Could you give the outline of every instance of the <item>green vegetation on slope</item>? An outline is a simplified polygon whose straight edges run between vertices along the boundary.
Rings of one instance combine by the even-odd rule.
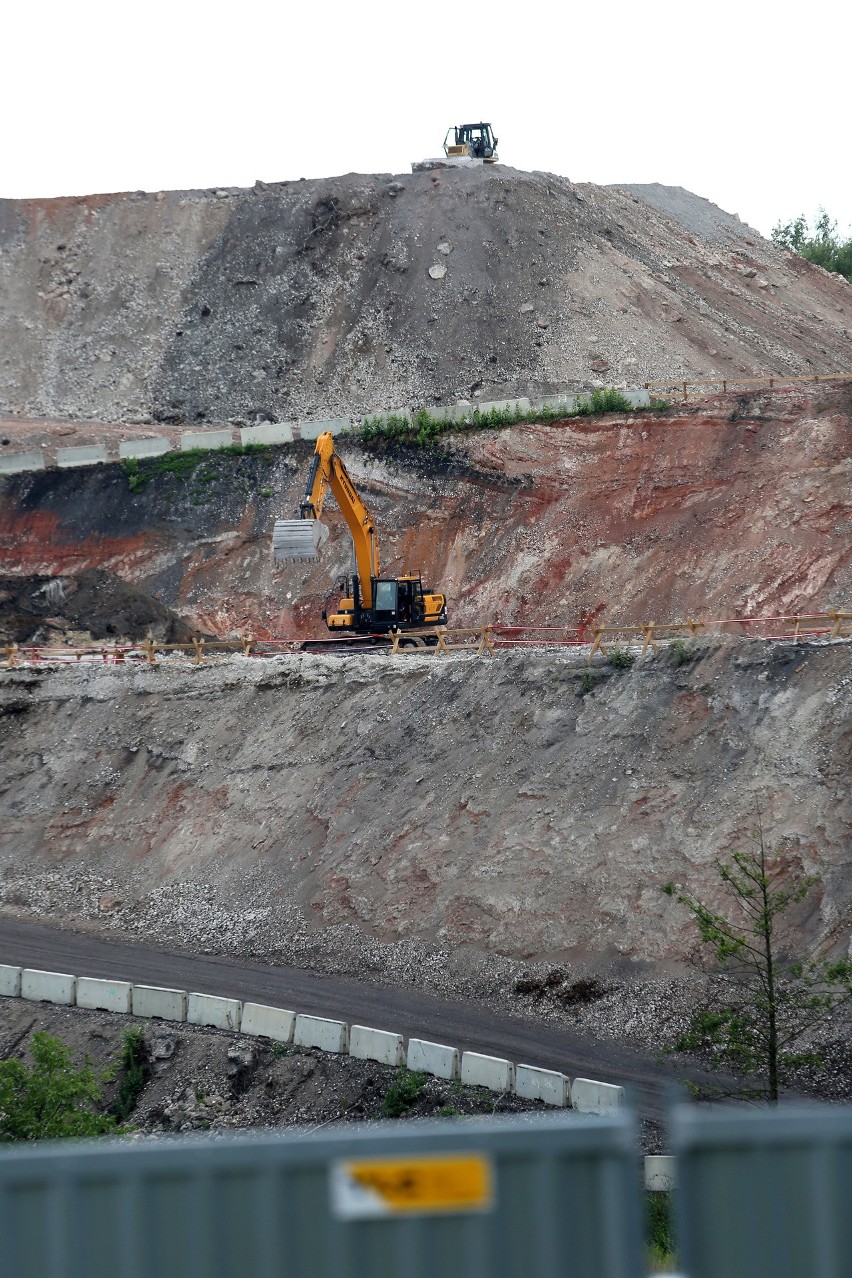
[[[821,209],[812,229],[803,214],[785,224],[779,222],[771,232],[771,238],[778,245],[829,271],[839,273],[852,283],[852,237],[841,239],[837,233],[837,222],[832,222],[824,209]]]

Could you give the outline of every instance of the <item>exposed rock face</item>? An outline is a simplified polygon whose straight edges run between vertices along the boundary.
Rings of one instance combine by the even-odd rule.
[[[795,388],[780,393],[724,397],[686,414],[584,420],[451,436],[445,450],[373,448],[341,441],[346,463],[378,523],[385,571],[422,569],[428,584],[446,591],[451,624],[629,622],[803,611],[848,604],[852,590],[852,549],[848,535],[852,385]],[[324,514],[332,537],[313,563],[274,564],[270,551],[274,518],[296,513],[310,462],[311,445],[301,444],[256,456],[211,456],[188,475],[164,472],[133,493],[119,466],[26,475],[0,481],[0,564],[4,573],[73,573],[95,563],[143,588],[208,633],[305,636],[325,633],[320,614],[351,562],[351,541],[331,498]]]
[[[622,670],[555,653],[503,653],[491,661],[467,657],[285,657],[263,662],[233,657],[195,669],[175,659],[156,667],[0,673],[0,704],[16,727],[0,739],[0,904],[205,949],[273,955],[360,973],[391,961],[378,944],[420,944],[423,964],[436,949],[566,960],[576,966],[665,964],[683,959],[697,939],[686,912],[661,891],[674,878],[712,901],[722,892],[713,860],[748,844],[759,804],[769,845],[778,848],[785,872],[818,874],[821,887],[795,919],[800,938],[827,953],[846,953],[850,940],[852,813],[847,786],[852,700],[848,641],[825,646],[740,643],[705,644],[685,663],[664,654]],[[106,915],[98,907],[106,891],[120,902]]]
[[[0,202],[0,414],[115,420],[141,418],[184,423],[339,415],[479,394],[485,399],[597,382],[636,384],[654,378],[786,374],[846,370],[852,326],[852,290],[845,281],[782,251],[714,206],[674,187],[600,188],[549,175],[487,166],[404,175],[357,175],[220,192],[179,192]]]

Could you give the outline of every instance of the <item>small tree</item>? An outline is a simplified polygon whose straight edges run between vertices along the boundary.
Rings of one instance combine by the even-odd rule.
[[[771,232],[771,238],[778,245],[828,270],[841,274],[848,280],[852,281],[852,237],[841,239],[837,232],[837,222],[832,222],[825,209],[821,209],[812,229],[803,213],[786,224],[778,223]]]
[[[721,997],[693,1013],[689,1029],[676,1040],[676,1051],[706,1051],[714,1068],[729,1068],[760,1080],[759,1088],[749,1093],[777,1103],[780,1086],[790,1071],[807,1064],[820,1064],[819,1054],[805,1044],[808,1035],[831,1018],[842,1005],[852,1000],[852,963],[847,959],[833,961],[787,957],[780,952],[776,925],[793,904],[802,900],[816,881],[814,877],[800,877],[787,885],[773,886],[778,870],[767,853],[759,817],[754,851],[733,853],[732,863],[716,862],[718,872],[732,899],[728,914],[718,913],[670,881],[663,890],[689,908],[701,933],[701,943],[710,947],[721,971],[729,977]]]
[[[78,1069],[74,1066],[70,1051],[57,1037],[41,1032],[34,1035],[30,1049],[34,1063],[31,1067],[16,1059],[0,1061],[0,1142],[92,1136],[121,1131],[115,1117],[102,1111],[101,1083],[89,1064]]]

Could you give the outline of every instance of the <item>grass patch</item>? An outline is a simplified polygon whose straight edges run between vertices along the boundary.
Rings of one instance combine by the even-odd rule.
[[[649,1269],[653,1272],[670,1272],[674,1270],[676,1261],[673,1234],[671,1193],[646,1193],[645,1198],[645,1239]]]
[[[262,455],[265,464],[272,464],[272,459],[268,451],[273,446],[260,444],[231,444],[215,449],[199,449],[175,450],[150,458],[126,458],[122,463],[128,482],[129,491],[136,492],[143,490],[150,480],[161,475],[174,475],[185,482],[194,477],[198,483],[209,484],[222,477],[220,472],[215,469],[215,461],[223,457],[237,457]],[[203,469],[205,463],[213,463],[213,468]]]
[[[116,1096],[110,1111],[119,1123],[125,1123],[131,1116],[148,1079],[148,1071],[143,1028],[136,1026],[125,1029],[119,1055],[119,1076]]]
[[[417,1071],[409,1071],[401,1067],[397,1072],[394,1081],[389,1088],[382,1102],[382,1114],[389,1118],[399,1118],[411,1109],[419,1097],[427,1081],[427,1074]]]
[[[673,662],[678,667],[695,659],[696,655],[695,645],[678,638],[670,641],[669,648]]]
[[[635,656],[630,649],[622,647],[613,647],[610,652],[608,658],[609,664],[617,669],[628,669],[634,664]]]
[[[535,410],[508,409],[493,409],[486,412],[475,410],[467,419],[453,420],[433,417],[427,409],[423,409],[413,417],[406,415],[379,416],[366,419],[356,435],[363,442],[381,442],[403,443],[417,447],[432,447],[443,434],[499,428],[527,423],[545,423],[575,417],[634,412],[633,406],[623,394],[613,388],[591,391],[590,394],[575,398],[573,406],[566,404],[561,407],[545,406]]]

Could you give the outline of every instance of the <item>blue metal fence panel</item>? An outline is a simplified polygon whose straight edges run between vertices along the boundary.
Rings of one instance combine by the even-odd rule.
[[[677,1162],[676,1209],[680,1266],[693,1278],[852,1278],[852,1106],[805,1106],[772,1110],[735,1106],[712,1108],[682,1105],[674,1110],[671,1131]]]
[[[239,1278],[254,1273],[270,1278],[548,1278],[638,1278],[643,1271],[635,1134],[630,1114],[604,1119],[550,1115],[477,1122],[426,1123],[260,1136],[41,1146],[0,1152],[0,1278]],[[453,1178],[460,1159],[485,1179],[457,1182],[473,1197],[460,1207]]]

